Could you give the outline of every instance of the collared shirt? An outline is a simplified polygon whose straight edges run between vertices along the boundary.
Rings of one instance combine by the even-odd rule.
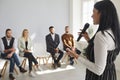
[[[0,50],[3,54],[5,49],[4,46],[2,39],[0,39]],[[13,48],[16,49],[17,49],[17,45],[16,40],[15,38],[13,45]],[[6,45],[10,45],[10,40],[12,39],[8,39],[6,36],[7,42],[8,44]]]
[[[54,42],[55,38],[55,33],[53,34],[51,34],[51,36]]]

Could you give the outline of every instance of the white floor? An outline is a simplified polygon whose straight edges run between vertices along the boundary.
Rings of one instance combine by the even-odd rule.
[[[85,80],[85,67],[81,64],[77,63],[79,64],[76,64],[73,66],[68,65],[64,64],[63,63],[61,68],[53,69],[49,66],[52,66],[50,64],[46,65],[41,65],[43,69],[43,71],[33,71],[36,73],[36,77],[34,78],[30,77],[28,74],[28,72],[24,74],[19,73],[19,75],[14,74],[16,78],[16,80]],[[3,80],[9,80],[8,75],[8,70],[7,68],[6,74],[4,78],[5,79],[0,79]],[[117,70],[117,74],[119,78],[117,79],[120,80],[120,72],[118,71]]]

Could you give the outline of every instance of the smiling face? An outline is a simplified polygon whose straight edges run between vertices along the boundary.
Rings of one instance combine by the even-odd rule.
[[[92,16],[93,20],[93,24],[95,24],[96,25],[100,23],[100,12],[96,9],[94,7],[93,11],[93,15]]]

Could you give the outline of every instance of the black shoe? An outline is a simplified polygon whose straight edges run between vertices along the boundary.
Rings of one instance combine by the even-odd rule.
[[[23,69],[25,68],[20,67],[20,72],[23,73],[27,72],[27,70]]]
[[[9,74],[9,79],[11,80],[15,80],[15,76],[14,78],[13,74]]]
[[[70,65],[73,65],[74,63],[74,61],[72,60],[70,60]]]
[[[55,69],[57,68],[57,64],[55,62],[53,65],[54,70]]]
[[[57,67],[61,67],[60,61],[58,64],[57,62]]]

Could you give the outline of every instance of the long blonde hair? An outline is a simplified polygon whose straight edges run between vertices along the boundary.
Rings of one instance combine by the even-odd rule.
[[[22,33],[22,37],[24,37],[25,30],[26,31],[30,32],[28,30],[28,29],[24,29]]]

